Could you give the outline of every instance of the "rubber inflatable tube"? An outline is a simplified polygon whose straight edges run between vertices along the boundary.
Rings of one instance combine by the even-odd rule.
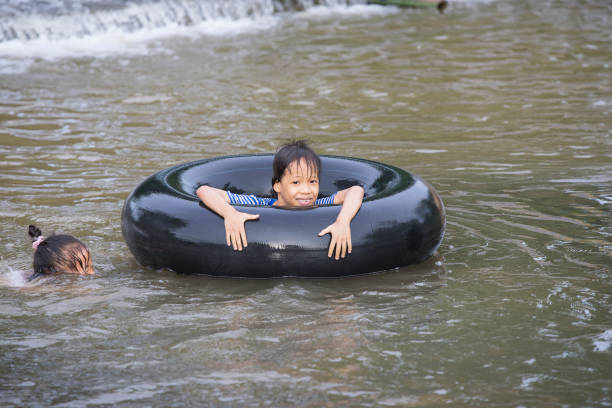
[[[369,160],[328,156],[321,156],[320,198],[353,185],[362,185],[365,190],[364,202],[351,224],[353,251],[343,259],[337,260],[327,257],[330,235],[319,237],[318,232],[335,220],[340,209],[337,205],[322,206],[306,209],[248,206],[235,206],[241,211],[260,215],[259,220],[245,223],[248,245],[243,251],[235,251],[226,245],[223,219],[203,205],[194,193],[198,187],[204,184],[234,192],[267,196],[271,195],[272,155],[219,157],[183,164],[160,171],[142,182],[129,196],[122,211],[122,232],[127,245],[140,264],[157,268],[168,268],[180,273],[230,277],[256,278],[299,277],[322,278],[366,274],[421,262],[430,257],[440,245],[445,229],[445,211],[441,200],[432,187],[416,176],[398,168]]]

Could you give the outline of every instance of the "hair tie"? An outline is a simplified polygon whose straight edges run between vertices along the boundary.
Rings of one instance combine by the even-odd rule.
[[[36,240],[32,242],[32,247],[35,249],[37,249],[40,244],[40,243],[44,241],[45,237],[41,236],[38,236]]]

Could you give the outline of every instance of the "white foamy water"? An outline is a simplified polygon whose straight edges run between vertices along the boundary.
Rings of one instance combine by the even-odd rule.
[[[177,0],[148,4],[131,4],[119,9],[114,8],[98,10],[90,10],[80,6],[74,10],[59,9],[55,14],[48,15],[46,10],[36,15],[36,4],[28,5],[34,10],[30,12],[18,12],[10,16],[0,17],[0,56],[14,58],[40,58],[49,60],[67,57],[104,57],[117,54],[140,55],[167,49],[150,47],[152,41],[179,36],[185,36],[195,38],[202,35],[234,35],[268,29],[276,24],[278,18],[274,17],[274,7],[271,1],[236,1],[220,3],[214,1],[198,2]]]
[[[34,62],[34,60],[29,58],[19,59],[8,59],[0,58],[0,75],[19,74],[27,72],[30,67]]]
[[[275,26],[279,20],[272,16],[267,16],[256,19],[250,18],[235,20],[224,18],[201,22],[197,25],[187,26],[176,24],[170,24],[159,27],[152,27],[133,32],[125,31],[116,27],[87,35],[69,34],[65,36],[46,36],[30,40],[16,39],[0,43],[0,56],[10,59],[0,61],[0,69],[10,72],[21,72],[29,66],[13,60],[18,59],[41,58],[47,60],[52,60],[60,58],[83,57],[102,58],[117,55],[144,55],[157,53],[170,52],[168,48],[152,43],[157,40],[161,40],[173,37],[185,37],[196,38],[203,35],[216,36],[226,36],[237,35],[265,30]],[[62,22],[58,21],[56,25],[61,26]],[[67,23],[74,24],[74,20]]]
[[[37,14],[40,5],[22,2],[21,9],[33,8],[30,12],[4,10],[5,16],[0,15],[0,74],[18,74],[26,71],[34,58],[49,60],[76,57],[103,58],[116,55],[135,56],[171,52],[169,48],[155,42],[161,40],[176,37],[188,37],[194,39],[203,36],[232,36],[266,31],[278,25],[285,17],[287,11],[294,11],[293,15],[296,19],[365,18],[395,14],[401,12],[400,8],[366,4],[362,1],[336,0],[321,1],[316,7],[311,1],[298,1],[287,4],[267,0],[220,2],[174,0],[149,4],[128,4],[124,8],[110,7],[91,10],[76,2],[69,10],[62,4],[51,6]],[[475,5],[498,0],[458,0],[459,5]],[[50,14],[48,9],[52,9],[54,13]]]
[[[598,336],[593,341],[594,347],[594,351],[605,352],[609,350],[612,343],[612,329],[605,330],[605,332]]]
[[[0,286],[17,287],[24,287],[27,283],[27,277],[29,273],[25,271],[13,268],[3,263],[2,269],[4,270],[0,275]]]

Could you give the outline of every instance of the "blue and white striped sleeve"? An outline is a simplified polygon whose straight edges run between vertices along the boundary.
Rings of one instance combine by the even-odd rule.
[[[226,192],[228,196],[231,204],[241,204],[252,205],[269,206],[273,199],[269,198],[264,198],[253,195],[236,194],[229,191]]]
[[[334,203],[334,199],[337,193],[337,192],[330,196],[318,199],[315,201],[315,205],[330,205]]]

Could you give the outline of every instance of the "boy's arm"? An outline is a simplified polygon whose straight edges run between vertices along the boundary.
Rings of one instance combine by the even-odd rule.
[[[350,223],[360,208],[363,200],[364,190],[361,186],[354,186],[338,192],[334,198],[334,204],[342,204],[342,207],[335,222],[322,230],[318,235],[321,236],[330,233],[332,237],[329,246],[328,257],[331,257],[335,250],[335,259],[338,260],[340,256],[344,258],[347,252],[351,254],[352,250]]]
[[[233,246],[233,249],[241,251],[247,245],[246,232],[244,227],[244,223],[249,220],[254,220],[259,218],[259,214],[251,214],[240,212],[231,206],[229,198],[226,191],[208,186],[202,186],[197,189],[196,194],[207,207],[219,215],[224,218],[224,222],[226,235],[226,241],[228,246]]]

